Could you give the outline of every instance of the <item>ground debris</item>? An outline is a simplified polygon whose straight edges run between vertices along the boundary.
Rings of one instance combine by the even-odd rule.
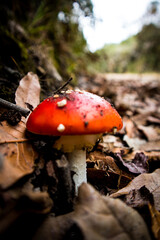
[[[114,199],[107,197],[102,196],[91,186],[89,184],[83,183],[79,189],[78,198],[73,212],[66,215],[55,218],[50,216],[44,221],[36,233],[33,239],[35,240],[48,239],[71,239],[74,235],[74,239],[80,239],[91,240],[115,238],[116,239],[127,239],[144,239],[149,240],[150,238],[147,228],[143,220],[139,214],[134,210],[126,205],[118,199]]]
[[[123,119],[123,129],[113,135],[108,133],[103,134],[102,139],[96,143],[95,147],[87,152],[87,175],[88,181],[92,186],[86,183],[81,185],[78,197],[75,197],[74,192],[73,172],[70,171],[70,166],[64,153],[52,149],[55,138],[29,134],[26,130],[24,118],[14,126],[9,125],[5,120],[1,122],[0,129],[0,238],[5,240],[17,235],[19,239],[48,239],[62,240],[67,239],[106,239],[112,237],[120,239],[150,239],[150,235],[158,239],[159,235],[159,216],[160,206],[159,201],[160,177],[160,133],[159,126],[160,122],[159,93],[160,84],[155,79],[152,83],[148,80],[112,80],[104,75],[92,79],[92,85],[89,79],[81,80],[81,89],[85,89],[111,99]],[[16,93],[16,101],[22,108],[34,108],[39,102],[39,85],[37,76],[29,72],[21,81]]]

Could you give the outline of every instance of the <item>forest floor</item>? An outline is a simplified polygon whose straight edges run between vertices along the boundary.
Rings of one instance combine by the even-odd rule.
[[[78,197],[74,197],[71,176],[67,162],[62,153],[48,151],[54,140],[34,137],[26,134],[25,118],[13,126],[6,121],[1,121],[0,130],[0,198],[1,205],[0,210],[0,239],[8,239],[12,236],[18,239],[56,239],[84,239],[88,240],[109,239],[160,239],[160,123],[160,74],[100,74],[93,77],[87,76],[79,78],[78,87],[109,99],[113,103],[123,120],[123,129],[114,134],[104,134],[102,140],[96,144],[92,151],[87,152],[87,172],[88,184],[82,184],[79,190]],[[15,100],[17,104],[24,108],[30,105],[36,108],[40,98],[40,87],[38,77],[34,74],[28,73],[21,81],[15,93]],[[65,177],[62,177],[62,172],[65,172]],[[4,107],[0,112],[4,112]]]

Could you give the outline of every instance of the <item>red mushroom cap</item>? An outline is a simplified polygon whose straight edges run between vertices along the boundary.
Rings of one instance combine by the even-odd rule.
[[[119,131],[123,126],[121,118],[115,109],[109,102],[102,98],[94,94],[88,92],[82,91],[70,91],[70,90],[63,93],[57,94],[44,100],[41,104],[38,105],[30,115],[27,122],[26,126],[29,131],[37,134],[46,135],[53,135],[57,136],[64,135],[71,135],[94,134],[108,132],[112,131],[115,126]]]

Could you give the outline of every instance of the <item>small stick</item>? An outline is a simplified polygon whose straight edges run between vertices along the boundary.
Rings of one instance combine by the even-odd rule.
[[[27,117],[30,112],[30,111],[17,105],[7,101],[1,98],[0,99],[0,106],[4,107],[8,109],[12,109],[17,111],[21,113],[23,115],[21,116]]]
[[[58,93],[72,81],[72,77],[70,78],[69,79],[63,86],[62,86],[56,90],[55,90],[53,94],[54,94]]]
[[[31,140],[29,139],[14,139],[16,140],[12,140],[0,141],[0,144],[11,143],[18,143],[27,142]]]
[[[73,191],[73,187],[72,183],[71,174],[68,161],[67,160],[64,155],[63,155],[60,160],[56,160],[56,164],[58,176],[59,184],[59,194],[60,194],[59,198],[59,202],[61,206],[61,211],[68,212],[72,207]]]

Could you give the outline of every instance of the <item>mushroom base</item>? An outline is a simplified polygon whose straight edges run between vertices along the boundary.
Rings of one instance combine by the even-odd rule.
[[[71,171],[73,171],[74,175],[73,174],[73,178],[75,185],[75,190],[76,196],[78,192],[78,188],[83,182],[87,182],[86,165],[86,150],[75,150],[71,153],[68,153],[67,156],[70,166]]]

